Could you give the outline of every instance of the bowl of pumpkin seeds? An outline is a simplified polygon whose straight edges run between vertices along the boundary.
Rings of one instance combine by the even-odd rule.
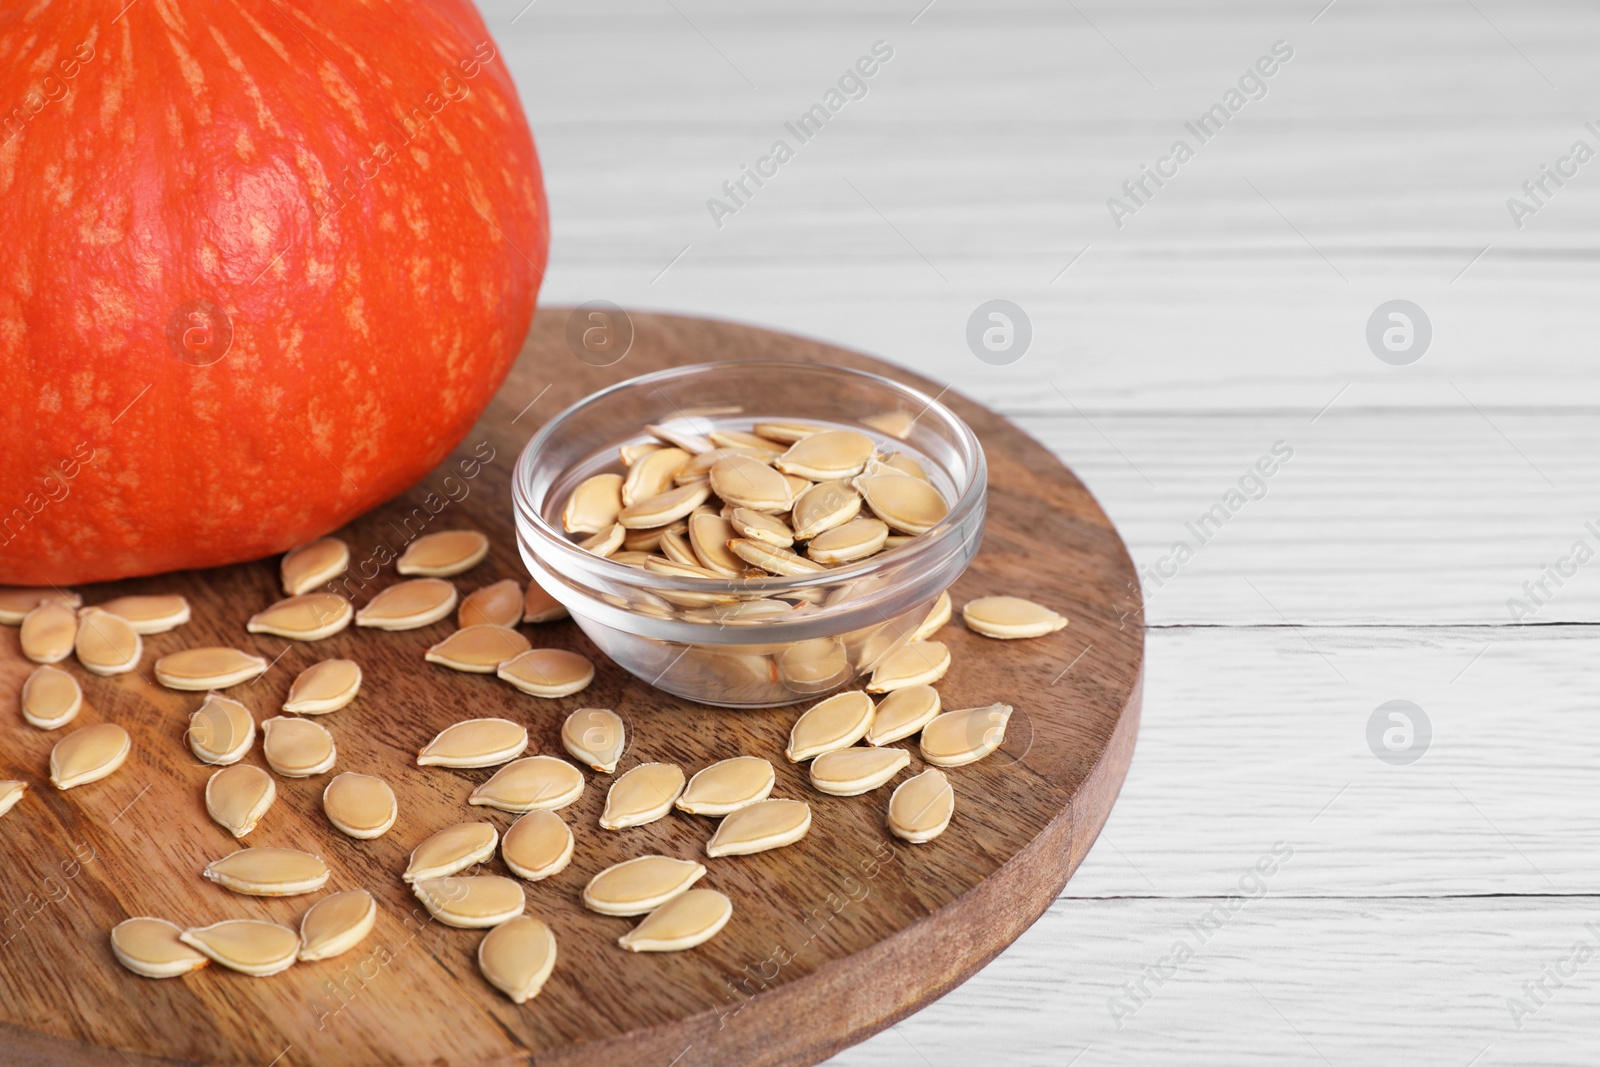
[[[977,553],[985,523],[986,462],[972,429],[937,399],[881,376],[825,364],[777,361],[728,361],[675,368],[629,380],[583,399],[548,421],[523,449],[512,480],[519,550],[533,577],[611,659],[653,686],[701,703],[734,707],[768,707],[810,700],[848,686],[874,688],[874,675],[893,669],[885,685],[925,684],[941,677],[949,661],[907,664],[894,656],[939,615],[937,605]]]

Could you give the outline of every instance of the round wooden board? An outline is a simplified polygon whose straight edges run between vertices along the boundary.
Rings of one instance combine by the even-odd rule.
[[[989,527],[976,563],[951,592],[956,603],[995,592],[1028,595],[1069,615],[1070,627],[1037,641],[997,642],[967,632],[958,617],[940,633],[955,663],[939,686],[947,709],[1005,700],[1017,709],[1001,752],[952,773],[958,811],[947,833],[929,845],[907,846],[882,828],[889,789],[850,799],[818,795],[781,755],[796,708],[735,712],[690,705],[654,690],[601,659],[570,621],[523,628],[535,642],[596,655],[597,678],[583,694],[539,701],[492,679],[424,664],[421,651],[453,629],[454,619],[404,634],[351,630],[311,646],[244,632],[245,618],[280,596],[274,561],[82,588],[87,604],[133,592],[181,592],[193,603],[193,622],[146,640],[140,672],[102,679],[64,663],[83,683],[88,704],[72,727],[110,719],[130,729],[134,752],[113,777],[61,794],[47,783],[48,750],[59,737],[24,725],[16,698],[28,671],[14,627],[0,628],[0,776],[26,780],[29,795],[0,822],[0,1063],[452,1064],[809,1065],[919,1009],[970,976],[1024,931],[1052,902],[1102,827],[1133,755],[1144,654],[1137,579],[1124,545],[1090,493],[1051,454],[1002,418],[949,392],[942,395],[983,441],[990,465]],[[481,934],[433,923],[398,879],[410,849],[432,831],[467,818],[491,818],[503,831],[513,816],[464,804],[468,792],[491,772],[415,767],[415,751],[445,725],[472,715],[503,715],[528,724],[536,750],[559,754],[561,720],[583,705],[615,708],[632,726],[633,744],[622,765],[665,759],[692,770],[735,753],[763,754],[778,765],[777,795],[809,800],[815,825],[800,844],[756,856],[714,860],[702,885],[724,890],[736,903],[733,921],[706,946],[676,955],[628,954],[614,944],[631,921],[589,914],[577,902],[582,884],[605,865],[649,851],[701,859],[713,822],[676,813],[650,826],[609,834],[596,825],[609,777],[592,773],[583,798],[562,813],[579,835],[575,861],[559,876],[527,886],[528,906],[557,932],[560,960],[540,997],[517,1007],[487,985],[474,964]],[[201,867],[239,845],[204,814],[202,794],[209,773],[182,744],[188,715],[201,699],[147,681],[155,657],[188,646],[231,644],[276,660],[266,676],[228,691],[263,719],[275,713],[296,673],[322,657],[347,656],[362,663],[367,681],[355,704],[319,720],[336,734],[340,769],[380,774],[396,788],[402,814],[384,838],[360,843],[333,831],[319,809],[326,777],[278,780],[279,801],[244,843],[308,848],[329,862],[332,890],[369,887],[382,909],[375,932],[348,954],[257,980],[211,966],[179,980],[138,979],[113,961],[106,932],[125,917],[150,914],[190,926],[248,916],[295,926],[315,896],[281,899],[239,897],[199,877]],[[599,369],[576,359],[566,344],[567,308],[545,308],[497,399],[450,459],[419,486],[340,531],[358,562],[425,529],[476,527],[492,537],[489,559],[455,581],[464,593],[504,577],[526,578],[512,532],[508,477],[521,446],[544,419],[596,389],[674,364],[755,358],[811,360],[872,370],[938,394],[942,385],[827,344],[729,323],[635,313],[633,347],[619,364]],[[390,564],[358,599],[396,580]]]

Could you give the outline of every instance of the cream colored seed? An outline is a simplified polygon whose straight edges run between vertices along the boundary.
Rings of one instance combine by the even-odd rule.
[[[189,621],[191,617],[191,610],[186,598],[179,595],[131,595],[115,598],[97,606],[102,609],[125,619],[135,632],[142,636],[167,632]]]
[[[708,606],[685,614],[707,621],[730,625],[754,625],[763,620],[792,615],[796,607],[786,601],[762,598]]]
[[[620,487],[620,506],[625,507],[668,491],[674,487],[674,475],[689,462],[691,455],[688,451],[674,447],[666,447],[647,455],[631,466]]]
[[[521,885],[513,879],[495,875],[471,875],[417,880],[413,885],[413,892],[435,918],[446,925],[458,928],[480,928],[496,926],[522,913],[525,906],[525,896]]]
[[[181,942],[196,949],[226,968],[256,977],[265,977],[282,972],[295,962],[300,948],[300,937],[294,930],[272,923],[256,920],[228,920],[211,925],[185,930],[180,936]]]
[[[300,948],[297,957],[302,961],[315,961],[335,957],[354,948],[374,929],[377,915],[376,901],[367,890],[352,890],[332,894],[320,900],[305,913],[300,924]]]
[[[584,906],[600,914],[615,916],[633,916],[647,913],[686,891],[706,873],[706,867],[699,862],[657,855],[647,855],[613,865],[594,876],[581,893]]]
[[[931,684],[943,677],[948,670],[951,662],[949,650],[943,643],[935,641],[913,641],[892,652],[876,665],[866,689],[872,693],[884,693],[911,686]]]
[[[118,924],[109,932],[113,954],[120,964],[133,973],[150,978],[169,978],[191,973],[210,963],[210,958],[180,941],[181,928],[164,920],[147,917],[133,917]]]
[[[891,453],[881,457],[875,457],[867,466],[864,473],[868,475],[887,474],[899,474],[915,478],[926,482],[930,480],[925,470],[919,462],[910,456],[902,453]]]
[[[424,535],[411,543],[395,564],[398,574],[444,578],[465,572],[478,564],[488,555],[489,543],[486,535],[474,530],[452,530]]]
[[[501,856],[507,867],[515,875],[528,881],[539,881],[557,874],[568,866],[574,853],[575,843],[571,830],[554,810],[536,809],[519,817],[507,831],[501,843]]]
[[[875,446],[871,438],[857,431],[849,430],[826,430],[808,436],[796,442],[774,462],[777,469],[816,481],[824,481],[852,477],[860,473],[875,451]]]
[[[537,581],[530,580],[524,596],[523,623],[543,623],[567,617],[568,613],[567,609],[539,585]]]
[[[845,647],[838,638],[816,638],[794,643],[781,651],[776,658],[776,668],[785,685],[795,692],[806,693],[822,692],[833,688],[849,677],[851,670]]]
[[[911,642],[929,639],[949,621],[952,615],[952,603],[949,593],[946,591],[941,593],[910,638]]]
[[[714,448],[706,452],[695,455],[676,472],[673,479],[674,484],[678,486],[686,486],[694,484],[708,484],[710,470],[716,463],[729,456],[742,455],[765,461],[766,454],[743,449]]]
[[[529,741],[527,728],[503,718],[477,718],[456,723],[442,731],[419,752],[417,763],[422,766],[442,766],[456,768],[472,768],[494,766],[516,758],[527,749]]]
[[[350,557],[349,545],[339,539],[330,537],[320,539],[295,548],[285,555],[280,564],[280,579],[283,590],[287,596],[301,595],[335,579],[347,570]]]
[[[684,789],[685,777],[681,769],[675,765],[666,763],[644,763],[631,769],[617,779],[610,788],[599,822],[602,829],[618,830],[651,823],[667,815]]]
[[[609,558],[613,561],[635,567],[643,567],[647,560],[654,557],[650,552],[622,550],[612,554]]]
[[[240,849],[207,865],[201,872],[204,877],[234,892],[246,895],[272,897],[293,896],[315,891],[325,885],[329,877],[328,867],[317,856],[300,850],[272,847]]]
[[[792,844],[804,837],[811,825],[811,810],[805,802],[783,799],[768,799],[738,809],[724,818],[706,846],[706,855],[712,857],[752,854]]]
[[[622,552],[653,553],[659,549],[661,539],[667,527],[649,529],[631,530],[626,533],[624,537]]]
[[[251,680],[263,674],[270,665],[266,658],[225,647],[202,647],[171,653],[156,660],[154,670],[157,681],[169,688],[186,691],[202,691],[225,688]]]
[[[929,531],[947,516],[949,508],[942,494],[929,483],[901,474],[895,473],[861,477],[856,480],[855,486],[875,514],[893,529],[904,534],[917,535]]]
[[[276,787],[270,775],[256,766],[239,763],[219,769],[208,780],[205,791],[205,803],[208,815],[237,839],[251,833],[276,799]]]
[[[625,528],[619,524],[613,524],[605,529],[579,542],[577,546],[600,557],[609,557],[621,547],[625,536]]]
[[[812,540],[807,547],[808,557],[816,563],[834,565],[852,562],[873,555],[881,549],[889,533],[887,525],[876,519],[858,518],[822,533]]]
[[[910,752],[902,748],[851,747],[823,753],[812,762],[809,773],[811,784],[821,792],[838,796],[860,795],[883,786],[910,763]]]
[[[707,941],[721,930],[732,916],[732,904],[727,896],[715,890],[698,889],[687,891],[653,911],[633,929],[619,938],[618,944],[625,949],[635,952],[669,952],[690,949]]]
[[[898,785],[891,796],[888,809],[887,827],[892,833],[913,844],[925,843],[939,836],[947,828],[954,811],[954,792],[946,776],[938,768],[930,768]]]
[[[891,534],[886,540],[884,547],[885,551],[896,549],[908,543],[914,539],[911,535],[901,534]]]
[[[789,487],[792,498],[797,498],[800,494],[809,489],[815,484],[809,480],[793,474],[784,473],[784,478]]]
[[[355,615],[356,626],[391,631],[403,631],[424,627],[447,617],[456,606],[459,594],[451,583],[437,578],[422,578],[398,583],[379,592]]]
[[[1003,640],[1038,637],[1060,630],[1068,625],[1067,618],[1030,600],[1011,596],[992,596],[980,598],[967,602],[962,609],[963,620],[970,630],[985,636]]]
[[[354,661],[347,659],[331,659],[318,662],[300,673],[291,685],[287,698],[281,708],[286,712],[297,714],[327,714],[347,706],[358,694],[363,678],[361,668]]]
[[[697,564],[683,563],[668,559],[652,559],[646,562],[646,569],[663,574],[684,577],[699,577],[721,580],[722,576]]]
[[[490,859],[500,838],[492,822],[478,821],[455,824],[432,834],[412,850],[402,878],[407,883],[429,878],[443,878]]]
[[[791,515],[794,538],[798,540],[809,540],[828,530],[848,522],[858,515],[863,503],[861,496],[847,480],[821,481],[804,492],[795,500]]]
[[[0,587],[0,624],[19,625],[28,613],[45,601],[53,601],[75,610],[82,606],[82,597],[75,592],[59,590],[53,587]]]
[[[34,670],[24,682],[21,693],[21,708],[24,721],[39,729],[52,730],[65,725],[76,717],[83,704],[82,690],[75,678],[65,671],[51,665],[41,665]]]
[[[577,486],[569,497],[563,509],[562,522],[564,531],[575,534],[595,534],[616,523],[618,514],[623,507],[622,498],[623,476],[613,473],[603,473],[586,479]]]
[[[747,450],[765,454],[775,457],[786,450],[786,445],[753,433],[734,430],[713,430],[706,436],[715,445],[722,448]]]
[[[754,566],[775,575],[790,576],[804,576],[826,571],[826,567],[803,557],[790,550],[748,539],[734,539],[728,542],[728,548],[737,556]]]
[[[597,771],[613,773],[626,747],[626,730],[624,722],[615,712],[608,709],[585,708],[576,710],[563,722],[561,738],[565,750],[576,759]]]
[[[872,699],[864,692],[857,690],[837,694],[822,701],[803,713],[792,727],[785,755],[792,762],[801,762],[826,752],[851,746],[864,737],[873,723],[875,711]]]
[[[679,809],[692,814],[711,816],[723,816],[748,805],[767,799],[775,785],[775,772],[771,763],[759,757],[739,756],[713,763],[696,773],[690,780],[675,804]]]
[[[135,669],[142,654],[142,638],[124,618],[101,609],[92,607],[80,611],[75,644],[78,661],[84,668],[98,675],[107,676],[128,672]]]
[[[46,600],[29,611],[21,621],[20,646],[24,656],[37,663],[58,663],[72,653],[77,636],[78,618],[74,610],[57,600]]]
[[[768,420],[755,423],[752,428],[753,432],[762,438],[779,443],[790,444],[817,433],[823,432],[825,427],[807,423],[785,420]]]
[[[886,745],[916,734],[941,711],[941,698],[933,687],[926,685],[916,685],[895,690],[887,695],[878,703],[872,724],[865,736],[866,742],[875,746]]]
[[[559,649],[531,649],[499,665],[496,676],[523,692],[537,697],[556,698],[574,694],[586,688],[594,678],[595,670],[593,664],[586,658],[576,653]]]
[[[903,440],[908,437],[917,418],[902,410],[876,414],[861,418],[861,423],[898,439]]]
[[[131,748],[131,741],[126,730],[114,723],[100,723],[80,728],[68,734],[55,744],[50,755],[50,779],[57,789],[64,790],[96,781],[106,777],[118,769],[125,761]]]
[[[354,607],[346,598],[330,593],[311,593],[285,599],[252,616],[246,624],[247,631],[253,633],[265,633],[300,641],[316,641],[340,632],[348,627],[354,616]]]
[[[493,673],[504,662],[527,652],[531,646],[530,641],[514,629],[488,624],[479,624],[462,628],[427,649],[424,656],[426,661],[468,673]]]
[[[543,921],[529,915],[519,915],[489,930],[479,945],[477,957],[480,971],[488,982],[517,1004],[523,1004],[539,994],[553,969],[558,955],[554,934]]]
[[[624,466],[630,467],[653,452],[658,451],[668,446],[655,442],[642,442],[644,443],[625,444],[619,447],[618,452],[619,458]]]
[[[719,460],[709,471],[709,483],[713,491],[724,501],[734,506],[761,512],[773,513],[787,511],[793,503],[788,484],[781,473],[759,460],[745,456],[733,455]]]
[[[309,777],[324,773],[336,765],[337,753],[332,735],[319,724],[305,719],[279,716],[263,720],[263,754],[270,768],[283,777]]]
[[[694,551],[685,534],[669,530],[662,533],[658,547],[659,551],[670,561],[687,566],[698,567],[704,566]]]
[[[709,514],[698,514],[691,517],[689,524],[690,543],[697,561],[706,568],[728,577],[742,577],[745,568],[743,561],[728,549],[728,542],[736,536],[736,531],[729,521],[718,516]]]
[[[580,771],[563,760],[548,755],[536,755],[514,760],[498,770],[493,776],[473,790],[468,799],[469,805],[484,806],[515,813],[522,813],[534,810],[556,810],[573,804],[582,794],[586,783]]]
[[[374,839],[383,835],[392,827],[398,816],[397,802],[392,788],[381,778],[345,771],[334,777],[324,789],[322,801],[325,814],[332,825],[347,836],[362,840]]]
[[[979,761],[995,751],[1003,744],[1006,727],[1014,709],[1009,705],[997,703],[988,706],[944,712],[932,720],[923,728],[920,739],[921,755],[926,762],[940,767],[958,767]]]
[[[666,525],[687,516],[710,497],[712,487],[708,483],[685,485],[640,501],[623,509],[616,521],[626,529],[649,528]]]
[[[524,594],[520,584],[515,579],[505,579],[480,588],[462,600],[457,615],[458,627],[486,624],[514,628],[523,618]]]
[[[733,508],[728,517],[728,522],[737,536],[765,543],[780,548],[791,548],[795,540],[793,532],[783,520],[772,515],[741,508]]]
[[[256,738],[257,726],[251,713],[244,705],[214,692],[209,692],[200,707],[191,714],[186,734],[186,740],[191,751],[201,762],[210,765],[227,765],[237,763],[250,749]]]
[[[701,433],[692,420],[673,420],[666,424],[647,424],[645,430],[662,441],[693,454],[698,454],[710,451],[715,446]]]
[[[6,815],[26,795],[26,783],[19,780],[0,780],[0,816]]]

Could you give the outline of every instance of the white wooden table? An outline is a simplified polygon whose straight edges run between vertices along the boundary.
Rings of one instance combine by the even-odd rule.
[[[1593,1063],[1600,1025],[1600,843],[1593,784],[1600,764],[1600,558],[1555,581],[1544,575],[1579,542],[1600,554],[1596,346],[1600,160],[1562,163],[1578,139],[1600,151],[1600,10],[1591,4],[1482,0],[986,4],[980,0],[759,4],[693,0],[503,0],[484,9],[522,91],[547,171],[555,238],[544,304],[592,300],[729,317],[825,338],[901,361],[1007,413],[1056,450],[1095,490],[1147,572],[1149,663],[1142,735],[1122,796],[1093,852],[1047,916],[1000,959],[942,1001],[838,1058],[846,1064]],[[967,316],[992,297],[1022,306],[1034,338],[1019,362],[991,367],[967,347]],[[1420,305],[1434,334],[1420,362],[1386,364],[1368,347],[1367,318],[1394,298]],[[1367,736],[1374,709],[1398,698],[1424,709],[1432,741],[1408,766],[1379,760]],[[787,128],[881,40],[894,54],[803,145]],[[1186,525],[1219,502],[1278,441],[1294,455],[1202,545]],[[1187,128],[1281,40],[1293,52],[1204,144]],[[1195,153],[1116,226],[1106,203],[1183,138]],[[781,138],[795,153],[736,206],[722,190]],[[1547,165],[1577,172],[1533,201],[1521,189]],[[1510,597],[1538,610],[1514,622]],[[1513,219],[1510,196],[1539,209]]]

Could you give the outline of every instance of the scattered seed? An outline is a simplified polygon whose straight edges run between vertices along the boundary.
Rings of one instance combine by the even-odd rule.
[[[870,437],[857,431],[849,430],[825,430],[807,436],[796,442],[774,462],[777,469],[815,481],[825,481],[852,477],[860,473],[876,449]]]
[[[808,558],[820,564],[833,565],[851,562],[871,556],[881,549],[889,533],[889,527],[878,519],[858,518],[824,532],[812,540],[807,547]]]
[[[586,688],[594,678],[594,666],[588,659],[576,653],[559,649],[532,649],[498,665],[496,675],[524,693],[545,698],[557,698],[574,694]]]
[[[433,916],[446,925],[458,928],[480,928],[496,926],[522,913],[525,906],[525,898],[521,884],[511,878],[495,875],[470,875],[415,880],[412,891]]]
[[[963,619],[970,630],[985,636],[1003,640],[1038,637],[1060,630],[1068,625],[1067,618],[1032,601],[1012,596],[989,596],[966,602],[962,610]]]
[[[237,838],[242,838],[254,830],[276,799],[276,786],[270,775],[254,765],[238,763],[217,770],[208,780],[205,791],[206,809],[211,818]]]
[[[59,590],[53,587],[0,587],[0,624],[19,625],[28,613],[45,601],[54,601],[74,610],[82,606],[82,597],[75,592]]]
[[[775,772],[771,763],[759,757],[741,756],[718,761],[702,769],[691,778],[675,804],[679,809],[692,814],[711,816],[723,816],[748,805],[767,799],[775,785]]]
[[[142,639],[130,624],[122,617],[96,607],[90,607],[79,611],[75,648],[79,662],[84,668],[98,675],[107,676],[128,672],[135,669],[142,654]]]
[[[910,637],[910,641],[921,641],[930,638],[950,621],[952,614],[952,602],[949,594],[947,590],[940,594],[924,619]]]
[[[440,642],[428,648],[424,657],[426,661],[469,673],[493,673],[500,664],[529,650],[531,642],[514,629],[488,624],[478,624],[459,629]]]
[[[355,625],[390,631],[402,631],[424,627],[447,617],[456,606],[458,597],[456,589],[449,582],[436,578],[422,578],[398,583],[379,592],[356,614]]]
[[[871,725],[864,738],[869,744],[876,746],[886,745],[916,734],[941,711],[941,700],[937,691],[929,685],[917,685],[893,690],[879,702]]]
[[[273,847],[246,847],[210,863],[201,872],[204,877],[234,892],[254,896],[280,897],[304,894],[321,888],[329,880],[329,870],[320,858],[310,853],[292,849]]]
[[[283,590],[287,596],[299,596],[335,579],[347,570],[350,557],[349,546],[340,539],[329,537],[313,541],[293,549],[284,556],[280,564],[280,577]]]
[[[372,894],[365,890],[352,890],[332,894],[320,900],[305,913],[300,924],[300,947],[297,958],[302,961],[315,961],[335,957],[355,947],[372,931],[377,917],[377,906]]]
[[[949,508],[942,494],[929,483],[903,474],[895,473],[867,476],[856,479],[855,486],[873,512],[889,526],[902,534],[918,535],[930,530],[947,516]]]
[[[954,811],[954,792],[946,776],[938,768],[930,768],[900,784],[890,798],[887,821],[888,829],[897,836],[913,844],[925,843],[939,836],[948,826]]]
[[[653,452],[632,465],[620,486],[620,507],[629,506],[666,492],[674,487],[674,475],[690,461],[691,455],[688,451],[674,447],[666,447]]]
[[[411,543],[395,564],[398,574],[445,578],[465,572],[480,563],[487,555],[490,543],[485,535],[476,530],[451,530],[424,535]]]
[[[822,701],[802,714],[791,729],[786,755],[791,762],[802,762],[824,753],[853,745],[868,733],[874,718],[874,704],[868,693],[857,690],[837,694]]]
[[[423,766],[442,766],[456,768],[473,768],[495,766],[516,758],[527,749],[529,741],[527,728],[503,718],[478,718],[459,722],[443,730],[418,753],[417,764]]]
[[[52,783],[60,791],[102,779],[114,772],[124,763],[132,746],[127,731],[114,723],[100,723],[73,730],[54,745],[50,758],[50,775]]]
[[[943,767],[958,767],[981,760],[999,748],[1004,740],[1005,730],[1013,710],[1010,705],[997,703],[987,706],[946,712],[937,716],[924,727],[920,739],[921,755],[926,762]]]
[[[793,503],[788,484],[783,475],[760,460],[740,455],[731,455],[719,460],[709,471],[709,486],[722,500],[734,506],[767,513],[783,512],[789,510]]]
[[[283,777],[309,777],[324,773],[335,765],[337,754],[332,735],[322,726],[307,719],[280,716],[267,719],[261,724],[263,732],[263,753],[270,768]]]
[[[480,588],[462,600],[457,613],[458,626],[463,627],[484,624],[506,627],[515,627],[523,619],[524,594],[521,585],[514,579],[505,579]]]
[[[786,576],[802,576],[820,573],[828,569],[821,564],[805,558],[792,551],[758,541],[741,538],[730,540],[727,546],[731,552],[748,563],[772,574]]]
[[[65,671],[51,665],[41,665],[34,670],[25,681],[21,693],[21,708],[24,721],[39,729],[52,730],[65,725],[76,717],[82,705],[82,690],[74,677]]]
[[[149,917],[133,917],[118,924],[110,931],[110,942],[114,956],[126,969],[145,978],[168,978],[191,973],[210,962],[208,957],[185,945],[180,939],[183,930],[168,921]]]
[[[26,783],[19,780],[0,780],[0,816],[6,815],[24,796],[26,791]]]
[[[566,608],[539,585],[536,581],[530,580],[524,596],[523,623],[543,623],[567,617],[568,613]]]
[[[568,866],[574,853],[575,843],[571,830],[554,810],[536,809],[519,817],[507,831],[501,843],[501,856],[507,867],[515,875],[528,881],[539,881],[557,874]]]
[[[650,913],[631,931],[619,938],[618,945],[632,952],[667,952],[687,950],[703,943],[720,932],[732,915],[732,902],[727,896],[715,890],[698,889],[685,892]]]
[[[860,795],[883,786],[910,763],[910,751],[899,748],[869,747],[850,747],[823,753],[812,762],[810,769],[810,783],[821,792],[838,796]]]
[[[626,731],[624,722],[615,712],[608,709],[585,708],[576,710],[564,721],[561,733],[562,745],[574,758],[596,770],[609,774],[613,773],[626,747]]]
[[[168,688],[186,691],[202,691],[225,688],[248,681],[264,673],[271,666],[267,658],[226,647],[202,647],[171,653],[156,660],[154,670],[157,681]]]
[[[500,836],[493,824],[485,821],[458,823],[432,834],[412,850],[402,878],[407,884],[422,879],[444,878],[484,861],[493,855]]]
[[[345,772],[334,777],[324,789],[322,800],[325,815],[334,827],[352,838],[364,840],[380,837],[392,827],[398,816],[397,802],[392,788],[381,778],[352,772]]]
[[[207,926],[188,929],[179,935],[182,942],[196,949],[224,967],[255,977],[265,977],[282,972],[295,962],[300,948],[300,937],[294,930],[273,923],[256,920],[228,920]]]
[[[838,638],[816,638],[794,643],[781,651],[776,658],[776,670],[786,686],[795,692],[808,693],[822,692],[834,688],[850,676],[851,670],[845,647]]]
[[[558,955],[553,931],[542,921],[529,915],[519,915],[490,929],[479,944],[477,959],[480,971],[488,982],[507,996],[513,1003],[522,1004],[538,995],[553,970]]]
[[[683,420],[679,423],[651,424],[646,426],[645,430],[662,441],[695,455],[709,451],[714,447],[708,439],[695,430],[691,420]]]
[[[828,530],[852,520],[859,514],[863,504],[862,497],[847,480],[830,480],[820,482],[801,493],[794,503],[791,515],[794,538],[798,540],[809,540]]]
[[[363,679],[361,667],[350,659],[330,659],[316,663],[302,671],[291,685],[287,699],[281,707],[286,713],[319,715],[330,713],[348,705],[358,693]]]
[[[866,688],[870,693],[884,693],[911,686],[930,684],[942,678],[949,669],[951,658],[948,648],[939,641],[912,641],[892,652],[878,663]]]
[[[353,604],[345,598],[332,593],[312,593],[287,598],[252,616],[246,624],[246,631],[253,633],[266,633],[302,641],[316,641],[340,632],[348,627],[354,616]]]
[[[805,802],[786,799],[768,799],[738,809],[724,818],[706,846],[707,857],[715,857],[751,854],[789,845],[803,838],[811,826],[811,810]]]
[[[902,410],[897,410],[864,417],[859,420],[864,424],[903,441],[909,434],[917,418]]]
[[[72,653],[77,636],[78,617],[75,611],[58,600],[45,600],[29,611],[21,621],[20,644],[23,655],[37,663],[58,663]]]
[[[593,877],[582,891],[582,904],[599,914],[615,916],[633,916],[647,913],[686,891],[706,873],[705,865],[697,862],[658,855],[646,855],[608,867]]]
[[[626,529],[652,528],[665,525],[686,517],[711,496],[710,483],[685,485],[645,499],[622,509],[616,521]]]
[[[189,621],[191,617],[191,609],[185,597],[178,595],[132,595],[115,598],[97,606],[102,609],[125,619],[137,634],[146,635],[167,632]]]
[[[780,443],[791,444],[808,436],[822,432],[826,427],[801,422],[785,420],[769,420],[755,423],[752,428],[755,434],[768,440]]]
[[[599,822],[602,829],[617,830],[652,823],[668,814],[684,789],[685,777],[680,767],[667,763],[645,763],[632,768],[617,779],[610,788]]]
[[[581,772],[563,760],[548,755],[536,755],[515,760],[498,770],[493,776],[473,790],[468,799],[468,804],[519,813],[535,810],[556,810],[570,805],[581,796],[585,783]]]

